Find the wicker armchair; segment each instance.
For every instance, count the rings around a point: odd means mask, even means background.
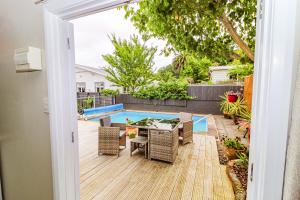
[[[121,131],[119,127],[111,127],[111,121],[110,117],[105,117],[100,119],[100,125],[98,135],[98,155],[103,154],[119,155],[120,150],[120,146],[125,146],[126,149],[126,136],[125,131]]]
[[[176,159],[176,157],[178,153],[178,128],[176,128],[172,131],[171,131],[150,130],[149,137],[150,144],[149,158],[152,159],[156,159],[168,162],[174,163]]]
[[[181,126],[179,129],[179,134],[180,138],[179,138],[182,142],[183,145],[193,141],[193,126],[192,115],[191,113],[181,112],[180,113],[180,121],[182,125]]]
[[[188,122],[183,122],[183,127],[179,130],[179,134],[180,138],[179,138],[182,142],[182,144],[186,144],[190,142],[193,142],[193,121],[186,121]]]
[[[192,121],[192,114],[191,113],[181,112],[179,113],[180,119],[180,120],[183,124],[183,122]]]

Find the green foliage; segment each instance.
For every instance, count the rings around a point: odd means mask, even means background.
[[[148,99],[156,99],[165,100],[169,99],[178,100],[185,100],[192,99],[192,97],[188,95],[187,90],[188,85],[186,82],[180,81],[176,79],[168,82],[161,82],[156,86],[151,85],[149,86],[145,86],[143,87],[133,94],[133,96],[137,98]]]
[[[157,49],[152,47],[150,48],[140,43],[137,36],[132,36],[129,41],[125,40],[117,39],[113,34],[110,38],[115,48],[112,54],[103,55],[103,59],[109,64],[105,68],[105,70],[108,74],[107,79],[112,82],[117,86],[125,87],[129,92],[134,92],[137,88],[141,86],[146,85],[151,82],[153,75],[152,68],[154,64],[153,59]]]
[[[228,98],[228,94],[226,93],[225,92],[224,96],[219,97],[222,99],[220,105],[220,110],[225,114],[230,114],[232,109],[233,109],[234,105],[234,103],[233,102],[229,102],[227,96]]]
[[[230,78],[230,79],[239,80],[243,80],[245,77],[246,76],[252,75],[254,71],[254,67],[252,63],[249,63],[243,64],[238,60],[236,60],[230,64],[234,65],[234,68],[230,69],[228,74]]]
[[[84,107],[83,109],[82,105],[79,104],[81,103],[77,103],[77,110],[80,115],[84,114]]]
[[[246,147],[238,140],[240,139],[234,138],[236,139],[229,138],[225,138],[223,142],[224,145],[228,148],[234,148],[236,150],[244,150]]]
[[[173,66],[171,65],[169,65],[159,69],[155,75],[155,79],[158,81],[163,82],[167,82],[172,80],[179,76],[179,74],[177,74],[174,70]]]
[[[229,113],[230,114],[234,116],[240,116],[242,112],[243,113],[246,112],[248,108],[246,103],[244,99],[245,98],[243,98],[239,96],[236,102],[234,102],[232,107]]]
[[[102,95],[107,96],[115,96],[119,95],[120,91],[117,89],[118,90],[107,89],[103,89],[101,92]]]
[[[251,112],[246,109],[246,110],[241,111],[239,115],[239,117],[249,122],[251,122]]]
[[[209,80],[209,67],[213,65],[213,63],[207,58],[206,57],[202,58],[198,58],[195,56],[190,55],[186,54],[179,55],[174,58],[174,59],[172,64],[158,70],[156,74],[156,78],[158,81],[162,81],[167,82],[173,80],[171,79],[179,78],[187,80],[190,83],[199,83],[208,82]]]
[[[232,116],[236,116],[238,117],[242,114],[246,113],[248,108],[243,97],[238,96],[238,98],[236,102],[229,102],[228,99],[228,93],[225,93],[224,96],[221,96],[222,101],[221,101],[220,105],[220,109],[224,114],[228,114]]]
[[[206,57],[199,59],[194,56],[188,56],[184,67],[181,73],[181,76],[188,77],[192,78],[194,83],[198,83],[205,82],[209,81],[209,67],[213,65],[213,63],[207,58]]]
[[[84,109],[91,108],[93,107],[94,99],[92,97],[88,96],[87,99],[83,100],[84,106],[83,107]]]
[[[125,17],[130,18],[136,27],[145,38],[154,37],[167,40],[167,44],[165,48],[165,53],[167,54],[175,50],[179,52],[185,52],[196,53],[201,57],[206,56],[212,60],[221,64],[225,64],[237,55],[234,51],[237,46],[227,29],[222,21],[222,17],[225,15],[236,30],[238,35],[249,47],[253,53],[255,44],[254,40],[255,34],[256,6],[256,0],[222,1],[204,0],[200,1],[190,0],[181,1],[177,0],[141,0],[138,4],[138,8],[133,5],[125,6],[126,13]]]
[[[181,53],[179,54],[174,58],[172,63],[173,69],[175,72],[180,73],[186,65],[188,57],[188,54],[186,53]]]
[[[238,158],[237,163],[239,165],[245,167],[247,167],[249,163],[249,152],[245,152],[247,153],[238,153],[236,154]]]
[[[128,118],[126,118],[125,121],[126,121],[126,125],[130,125],[134,123],[134,121]]]

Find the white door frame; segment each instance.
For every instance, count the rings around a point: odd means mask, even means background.
[[[79,157],[77,125],[76,87],[75,72],[74,36],[72,25],[67,20],[112,8],[122,4],[127,3],[123,0],[109,0],[105,1],[101,0],[82,0],[75,4],[57,8],[49,1],[44,6],[45,49],[46,57],[48,81],[48,97],[49,107],[51,142],[52,166],[54,200],[80,200],[79,163]]]
[[[294,76],[296,67],[295,58],[298,51],[296,36],[297,31],[294,26],[296,22],[297,0],[282,1],[278,0],[265,0],[265,2],[257,5],[262,6],[262,13],[258,12],[254,86],[252,132],[250,162],[254,164],[253,173],[253,182],[249,181],[248,200],[280,199],[282,194],[286,147],[286,143],[289,129],[291,104],[293,97],[292,93],[295,80]],[[54,196],[56,200],[68,199],[79,200],[79,171],[78,140],[76,116],[76,104],[75,100],[76,90],[74,73],[74,47],[72,42],[73,32],[64,21],[108,9],[127,2],[123,0],[73,0],[63,1],[49,0],[44,6],[44,14],[46,57],[48,72],[49,109],[50,115],[52,162]],[[66,102],[73,102],[71,106],[66,108]],[[66,48],[68,44],[72,45],[70,49]],[[70,171],[74,172],[73,177],[71,177]],[[66,38],[70,38],[68,43]]]
[[[284,174],[286,154],[287,141],[290,125],[294,86],[299,53],[299,34],[300,36],[299,25],[300,21],[297,12],[299,12],[299,0],[293,0],[284,1],[278,0],[261,0],[258,3],[257,29],[255,60],[253,107],[253,117],[251,131],[250,163],[248,185],[248,199],[257,200],[265,200],[270,199],[274,200],[281,199],[284,182]],[[251,171],[253,171],[252,175],[253,181],[251,181]]]

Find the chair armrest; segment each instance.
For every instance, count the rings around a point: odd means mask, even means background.
[[[121,131],[122,130],[126,130],[126,125],[122,123],[111,123],[111,127],[119,127]]]

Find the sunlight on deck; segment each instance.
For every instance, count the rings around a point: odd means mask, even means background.
[[[97,149],[98,140],[97,129],[97,123],[79,121],[80,174],[80,191],[82,200],[95,199],[102,199],[109,200],[116,199],[125,200],[144,199],[155,200],[174,199],[233,200],[234,196],[231,184],[225,172],[225,167],[219,164],[216,142],[214,137],[194,134],[194,144],[188,144],[179,148],[179,154],[173,165],[159,161],[152,161],[145,159],[143,153],[135,153],[131,158],[129,151],[130,147],[128,142],[127,148],[120,153],[120,157],[112,156],[97,156]]]

